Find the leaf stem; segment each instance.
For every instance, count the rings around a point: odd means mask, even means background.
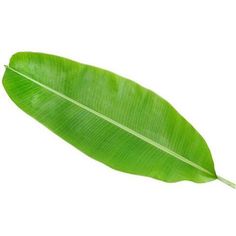
[[[220,176],[217,176],[218,180],[219,180],[224,183],[233,188],[236,189],[236,184]]]

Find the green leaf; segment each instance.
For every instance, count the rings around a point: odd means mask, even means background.
[[[24,111],[47,127],[55,133],[91,157],[117,170],[129,173],[147,176],[168,182],[174,182],[185,180],[201,183],[219,179],[234,187],[234,184],[216,175],[211,154],[206,143],[200,134],[166,101],[151,91],[142,87],[136,83],[108,71],[91,66],[82,64],[60,57],[39,53],[22,52],[13,55],[4,75],[3,84],[10,98]]]

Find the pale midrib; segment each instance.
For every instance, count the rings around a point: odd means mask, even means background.
[[[12,71],[38,85],[55,94],[74,104],[91,113],[101,118],[118,127],[129,133],[151,145],[164,152],[189,165],[212,176],[214,176],[214,174],[204,168],[193,162],[187,159],[181,155],[175,152],[156,142],[131,129],[124,125],[123,125],[116,121],[92,109],[81,103],[76,101],[65,95],[41,83],[18,71],[8,66],[5,67]]]

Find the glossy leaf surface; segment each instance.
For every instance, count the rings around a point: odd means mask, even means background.
[[[65,140],[73,145],[89,156],[117,170],[140,175],[151,177],[168,182],[175,182],[183,180],[188,180],[196,182],[207,182],[217,178],[209,149],[206,143],[199,133],[165,100],[151,91],[129,80],[108,71],[91,66],[82,64],[60,57],[39,53],[26,53],[16,53],[11,59],[4,76],[3,84],[9,96],[19,107]]]

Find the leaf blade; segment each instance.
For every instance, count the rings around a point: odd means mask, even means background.
[[[186,179],[197,182],[205,182],[216,179],[216,176],[213,163],[210,152],[202,137],[198,134],[196,130],[178,114],[176,110],[163,99],[149,90],[145,89],[131,81],[127,80],[112,73],[93,67],[77,63],[61,58],[49,55],[30,53],[23,53],[12,58],[10,63],[11,69],[21,77],[26,77],[31,78],[32,83],[38,82],[38,85],[46,89],[50,88],[52,92],[71,102],[76,101],[73,94],[69,97],[65,94],[73,90],[71,87],[78,89],[78,84],[81,86],[78,91],[82,92],[84,101],[88,104],[79,103],[80,107],[86,108],[87,112],[91,112],[95,115],[110,122],[112,126],[110,128],[109,132],[105,131],[104,137],[100,135],[99,139],[110,140],[99,144],[103,145],[103,150],[99,155],[98,153],[99,145],[92,151],[88,151],[90,148],[86,142],[85,148],[77,143],[73,144],[74,140],[63,137],[63,134],[55,132],[56,126],[50,127],[50,124],[45,124],[53,131],[89,155],[98,160],[116,169],[131,173],[144,175],[170,182],[174,182]],[[147,125],[139,129],[140,121],[137,121],[135,125],[132,124],[136,117],[131,117],[130,122],[123,120],[127,118],[127,110],[130,109],[135,112],[137,108],[140,113],[140,106],[132,108],[137,105],[128,98],[123,99],[127,91],[129,95],[135,94],[134,99],[131,96],[131,100],[135,100],[138,96],[141,97],[143,103],[141,107],[149,111],[153,108],[153,104],[160,108],[159,113],[162,113],[158,117],[161,124],[168,123],[164,128],[169,132],[168,128],[171,126],[174,135],[180,140],[179,133],[174,129],[176,125],[176,118],[180,124],[184,123],[184,128],[190,133],[192,132],[192,137],[190,137],[198,140],[197,146],[195,141],[195,143],[189,147],[189,142],[184,139],[183,144],[187,146],[189,149],[194,147],[196,149],[201,146],[200,151],[203,150],[206,155],[207,162],[203,159],[193,159],[207,166],[207,169],[198,163],[193,162],[191,158],[187,158],[154,140],[153,132],[150,135],[150,128],[147,130]],[[87,93],[91,96],[93,91],[89,91],[89,87],[95,88],[96,93],[101,94],[101,88],[107,87],[106,95],[115,100],[128,102],[128,106],[124,105],[125,109],[118,109],[118,113],[113,111],[108,112],[112,118],[109,117],[99,112],[96,113],[93,106],[105,113],[110,109],[107,99],[106,101],[103,96],[100,102],[105,100],[105,105],[102,106],[95,102],[98,97],[87,98],[84,94]],[[172,145],[168,135],[160,128],[160,134],[155,134],[160,140],[164,138]],[[141,139],[141,143],[133,138],[131,138],[113,127],[115,125],[129,133],[137,138]],[[67,72],[69,68],[73,68],[73,78],[76,78],[76,86],[74,86],[75,83],[68,82],[70,77]],[[115,151],[115,155],[108,151],[111,147],[109,143],[114,132],[116,130],[117,134],[113,141],[114,142],[112,147]],[[116,119],[124,122],[121,122],[127,124],[132,127],[130,128],[112,119],[115,113]],[[49,84],[42,83],[41,77],[46,77],[52,76],[53,79],[47,79],[46,83]],[[16,89],[9,88],[5,85],[6,90],[10,93],[14,94]],[[127,137],[129,146],[116,137],[122,137],[125,141]],[[168,152],[164,154],[150,147],[150,144],[156,148],[160,148],[162,152]],[[115,149],[116,144],[128,153],[126,153]],[[105,130],[93,133],[94,137],[97,137]],[[35,99],[35,92],[29,96],[31,101]],[[9,81],[11,76],[5,75],[4,78]],[[172,155],[179,160],[169,160]],[[139,119],[143,122],[147,113]],[[55,83],[55,80],[60,82],[61,88],[57,88],[59,82]],[[122,118],[121,116],[121,110],[126,113]],[[31,77],[39,74],[39,77],[32,79]],[[19,98],[15,99],[15,104],[19,103]],[[26,73],[26,66],[31,68]],[[35,86],[27,84],[27,88]],[[132,153],[130,153],[128,149],[132,147]],[[168,112],[175,115],[174,119]],[[144,148],[138,149],[137,144]],[[139,155],[138,157],[134,157],[133,153]],[[22,110],[29,110],[28,106]],[[101,124],[102,122],[98,120],[97,124]],[[57,74],[61,79],[56,79]],[[146,145],[142,142],[147,142],[149,146]],[[44,63],[48,64],[48,70]],[[59,91],[63,88],[63,94]],[[94,122],[95,118],[91,118],[92,122]],[[172,120],[171,121],[172,126],[167,121]],[[140,151],[134,151],[134,147]],[[68,83],[72,83],[71,84],[68,89]],[[167,118],[166,122],[162,117]],[[186,148],[181,144],[182,149]],[[55,69],[55,73],[50,72]],[[72,137],[76,140],[76,135]],[[39,73],[43,69],[45,70],[41,73]],[[53,115],[57,116],[58,112]],[[149,124],[152,129],[153,125]],[[36,59],[40,56],[40,60]],[[45,71],[47,71],[47,75],[45,75]],[[13,83],[17,83],[15,79]],[[129,87],[129,91],[125,88]],[[132,112],[128,114],[132,116]],[[138,115],[136,111],[134,115]],[[70,132],[74,132],[70,128]],[[195,153],[199,153],[198,149]],[[41,101],[39,106],[42,106]],[[37,114],[35,119],[38,119]],[[96,85],[92,86],[94,82]],[[33,113],[27,112],[31,115]],[[105,84],[103,78],[105,78]],[[91,99],[93,104],[91,105]],[[146,137],[148,133],[149,137]],[[110,154],[111,158],[108,157]],[[185,164],[179,162],[181,161]]]

